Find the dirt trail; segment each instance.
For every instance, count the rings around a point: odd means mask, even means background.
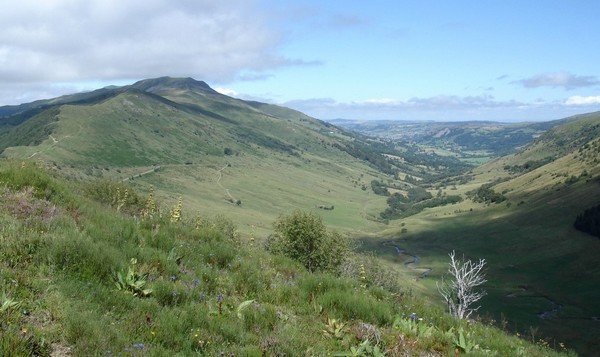
[[[161,169],[161,166],[157,166],[151,169],[135,175],[133,175],[122,180],[122,182],[128,181],[128,180],[141,177],[145,175],[153,173]]]
[[[220,182],[223,176],[223,170],[224,170],[228,167],[230,167],[230,164],[227,164],[219,170],[218,171],[219,177],[218,177],[216,182],[219,187],[224,190],[232,202],[238,202],[238,201],[235,197],[231,195],[230,191],[223,186]]]
[[[49,134],[49,137],[52,141],[52,145],[50,146],[55,146],[56,144],[60,142],[61,141],[57,139],[51,134]],[[39,154],[43,152],[44,150],[40,151],[37,151],[26,158],[29,159],[30,159]],[[72,137],[71,135],[66,135],[61,139],[66,139]],[[83,129],[81,125],[80,124],[80,129],[78,133]],[[77,137],[77,134],[76,135]]]

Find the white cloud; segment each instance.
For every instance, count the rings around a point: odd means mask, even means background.
[[[273,69],[284,66],[299,66],[310,64],[299,59],[286,58],[278,53],[283,37],[282,32],[271,25],[271,13],[262,9],[257,1],[237,0],[214,1],[210,0],[183,1],[157,0],[91,0],[87,1],[55,0],[50,1],[20,0],[2,8],[0,12],[0,84],[17,88],[27,84],[33,91],[44,85],[57,82],[75,82],[135,80],[166,75],[175,76],[189,76],[211,82],[225,82],[244,76],[249,78],[261,76]],[[8,104],[6,96],[0,99],[0,105]],[[18,100],[15,93],[12,100]]]
[[[565,102],[566,105],[574,106],[581,105],[595,105],[600,104],[600,96],[570,96]]]
[[[239,94],[234,90],[220,87],[216,87],[218,88],[214,88],[214,90],[222,94],[229,96],[235,96]]]
[[[372,99],[368,99],[364,101],[364,103],[369,104],[387,104],[391,105],[399,103],[398,102],[398,100],[391,98],[374,98]]]
[[[600,84],[600,80],[594,76],[580,76],[565,72],[550,72],[537,75],[514,82],[513,83],[519,84],[527,88],[548,87],[562,87],[566,89],[570,89],[593,86]]]

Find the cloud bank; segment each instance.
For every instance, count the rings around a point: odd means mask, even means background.
[[[4,7],[0,13],[0,82],[17,85],[30,83],[138,79],[167,75],[176,76],[191,76],[214,82],[228,81],[241,76],[253,77],[274,68],[291,65],[303,65],[301,60],[284,58],[276,52],[282,38],[277,31],[268,27],[268,12],[259,9],[257,1],[237,0],[215,1],[205,0],[173,2],[169,0],[98,0],[80,1],[58,0],[47,1],[33,0],[21,0]]]
[[[529,102],[510,100],[499,100],[490,95],[465,96],[440,95],[431,97],[417,97],[406,100],[400,100],[389,98],[379,98],[350,102],[341,102],[331,98],[318,98],[290,101],[281,104],[301,111],[314,117],[327,120],[340,118],[349,119],[382,120],[434,120],[441,121],[490,120],[502,121],[545,120],[557,119],[580,113],[583,107],[586,111],[600,110],[600,96],[585,97],[574,96],[562,101],[545,101],[540,99]]]
[[[600,96],[571,96],[566,100],[565,104],[568,105],[574,106],[589,105],[600,105]]]
[[[562,87],[566,89],[571,89],[594,86],[600,84],[600,80],[594,76],[580,76],[565,72],[552,72],[540,74],[514,82],[513,83],[521,85],[527,88],[550,87]]]

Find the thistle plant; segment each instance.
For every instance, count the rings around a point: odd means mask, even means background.
[[[125,290],[131,292],[134,296],[141,297],[147,297],[152,293],[152,289],[143,289],[147,282],[147,274],[139,274],[135,268],[137,261],[135,258],[132,258],[127,273],[117,272],[116,275],[116,280],[115,284],[119,290]]]
[[[181,222],[182,218],[182,198],[180,195],[176,204],[172,209],[170,213],[170,219],[171,223],[177,223]]]

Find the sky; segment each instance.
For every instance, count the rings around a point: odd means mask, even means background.
[[[465,1],[372,0],[366,1],[278,0],[1,0],[0,16],[0,105],[13,105],[113,85],[130,84],[138,80],[163,76],[190,77],[204,81],[220,92],[238,98],[284,105],[320,119],[399,120],[458,121],[463,120],[538,121],[558,119],[577,114],[600,110],[600,34],[597,23],[600,0]]]

